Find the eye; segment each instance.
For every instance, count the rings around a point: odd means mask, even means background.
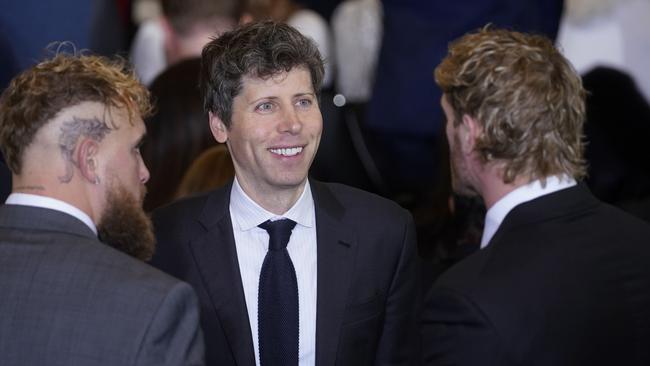
[[[269,102],[265,102],[258,104],[255,108],[255,110],[263,113],[267,113],[273,111],[274,107],[273,103]]]
[[[141,149],[144,143],[144,140],[140,140],[133,148],[133,153],[137,155],[141,155]]]
[[[311,107],[313,103],[311,99],[309,98],[300,98],[296,103],[297,106],[301,108],[307,108]]]

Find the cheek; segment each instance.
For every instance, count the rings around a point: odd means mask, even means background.
[[[322,133],[323,125],[322,115],[321,115],[319,110],[317,110],[313,113],[309,113],[311,114],[305,118],[306,123],[305,124],[306,128],[314,135],[319,135]]]

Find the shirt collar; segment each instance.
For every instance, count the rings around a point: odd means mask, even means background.
[[[484,229],[481,241],[481,249],[487,246],[508,213],[515,207],[520,204],[557,191],[574,186],[578,183],[575,180],[567,175],[554,176],[546,177],[546,185],[542,186],[541,180],[536,180],[523,186],[519,187],[505,195],[499,200],[487,211],[485,221]]]
[[[8,204],[29,206],[45,208],[54,210],[68,214],[80,220],[85,224],[97,235],[97,229],[91,218],[85,213],[79,209],[63,201],[54,198],[38,195],[22,193],[11,193],[8,197],[5,203]]]
[[[310,227],[314,227],[314,203],[308,179],[301,195],[294,205],[286,212],[282,215],[277,215],[266,210],[250,198],[244,191],[235,177],[231,191],[230,204],[231,216],[235,224],[240,230],[245,231],[249,230],[268,220],[274,221],[278,219],[285,218],[291,219],[301,226]]]

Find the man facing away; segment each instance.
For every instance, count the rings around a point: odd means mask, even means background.
[[[3,299],[0,304],[0,365],[202,365],[204,352],[196,296],[189,286],[141,262],[152,255],[154,239],[151,223],[141,208],[145,184],[149,174],[139,154],[139,146],[145,132],[142,116],[150,111],[148,91],[125,68],[123,63],[94,56],[73,56],[60,54],[49,60],[43,61],[15,78],[0,98],[0,143],[7,163],[13,174],[13,189],[5,204],[0,207],[0,289]]]
[[[322,60],[315,45],[290,26],[271,21],[246,25],[211,41],[203,50],[202,90],[211,128],[217,141],[226,143],[233,160],[236,178],[224,188],[154,211],[154,223],[159,243],[152,264],[191,283],[197,291],[201,307],[201,320],[207,344],[206,363],[212,365],[295,365],[408,365],[419,358],[416,322],[417,273],[414,230],[411,215],[392,202],[350,187],[307,179],[308,170],[317,151],[323,126],[318,99],[323,72]]]
[[[422,325],[425,361],[430,365],[649,365],[650,359],[650,227],[641,221],[597,200],[579,180],[585,175],[583,152],[584,91],[579,76],[549,40],[543,37],[487,28],[467,35],[452,43],[447,56],[435,70],[435,79],[443,91],[442,104],[447,119],[446,132],[449,141],[454,190],[460,193],[481,195],[488,209],[480,250],[453,267],[436,282],[426,301]]]

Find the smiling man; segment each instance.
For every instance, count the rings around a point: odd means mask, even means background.
[[[323,183],[308,179],[308,172],[318,148],[323,126],[318,97],[324,65],[315,45],[293,28],[279,23],[263,22],[244,26],[209,43],[203,50],[202,90],[211,128],[217,141],[227,143],[237,174],[232,184],[203,196],[188,199],[154,212],[158,248],[153,260],[154,265],[194,285],[200,297],[202,325],[208,346],[206,356],[208,365],[323,365],[407,365],[417,362],[416,298],[417,276],[414,230],[411,215],[392,202],[362,191],[341,185]]]

